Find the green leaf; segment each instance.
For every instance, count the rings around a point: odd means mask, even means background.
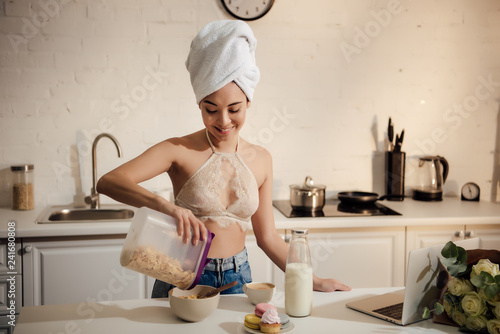
[[[471,283],[475,286],[479,288],[484,288],[486,285],[495,284],[495,280],[492,275],[484,271],[478,275],[471,278]]]
[[[445,258],[440,262],[442,262],[444,266],[448,267],[456,264],[457,260],[456,258]]]
[[[456,258],[458,257],[458,253],[457,246],[451,241],[449,241],[443,248],[441,252],[442,256],[445,258]]]
[[[458,252],[457,261],[462,264],[466,264],[467,262],[467,254],[464,248],[460,247],[457,247]]]
[[[485,294],[489,299],[493,299],[499,292],[499,289],[498,285],[487,285],[484,289]]]
[[[445,265],[450,275],[454,277],[467,271],[467,254],[464,248],[458,247],[450,240],[442,249],[441,253],[444,258],[442,261],[443,265]]]
[[[434,313],[434,314],[439,315],[443,313],[444,311],[444,306],[437,302],[436,301],[434,308],[435,306]]]
[[[455,264],[447,267],[448,271],[451,276],[456,276],[466,270],[467,270],[467,265],[463,264]]]
[[[485,282],[483,277],[480,275],[479,275],[472,277],[470,280],[473,285],[478,288],[484,288],[486,286],[486,282]]]
[[[430,317],[431,313],[428,307],[424,307],[424,308],[422,316],[423,319],[428,319]]]
[[[496,275],[498,276],[495,276],[495,281],[497,285],[500,285],[500,275]]]
[[[455,301],[455,296],[449,293],[447,293],[444,295],[444,299],[451,305],[453,305]]]
[[[471,268],[469,267],[467,267],[467,270],[460,272],[461,273],[456,276],[459,277],[469,280],[471,272]]]
[[[459,297],[455,296],[450,293],[446,293],[444,296],[444,298],[448,303],[450,305],[455,305],[460,304],[460,300]]]
[[[488,284],[495,284],[495,279],[490,273],[483,271],[479,275],[484,277],[484,281]]]

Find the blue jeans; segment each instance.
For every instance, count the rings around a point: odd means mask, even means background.
[[[243,251],[229,258],[218,258],[210,259],[210,261],[202,272],[198,285],[205,285],[212,286],[216,288],[234,281],[238,281],[237,285],[220,293],[223,294],[234,294],[243,293],[242,288],[244,284],[252,282],[250,265],[249,267],[247,252],[245,247]],[[176,286],[159,280],[155,280],[151,298],[167,298],[169,290]]]

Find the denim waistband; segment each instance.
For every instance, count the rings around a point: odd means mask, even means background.
[[[204,270],[216,272],[221,272],[233,269],[238,272],[240,266],[248,261],[248,257],[246,247],[240,252],[232,257],[226,258],[211,258],[209,263],[205,266]]]

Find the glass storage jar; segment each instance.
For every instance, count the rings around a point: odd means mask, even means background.
[[[12,209],[17,210],[34,210],[34,178],[33,173],[34,169],[34,165],[30,164],[25,164],[23,165],[19,165],[11,166],[11,170],[13,179],[12,186]]]

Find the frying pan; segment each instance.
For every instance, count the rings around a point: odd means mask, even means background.
[[[372,204],[379,200],[383,200],[389,198],[400,198],[405,196],[403,195],[386,195],[379,197],[377,193],[357,191],[347,191],[343,192],[338,192],[338,199],[342,202],[348,204],[362,204],[366,205],[368,204]]]

